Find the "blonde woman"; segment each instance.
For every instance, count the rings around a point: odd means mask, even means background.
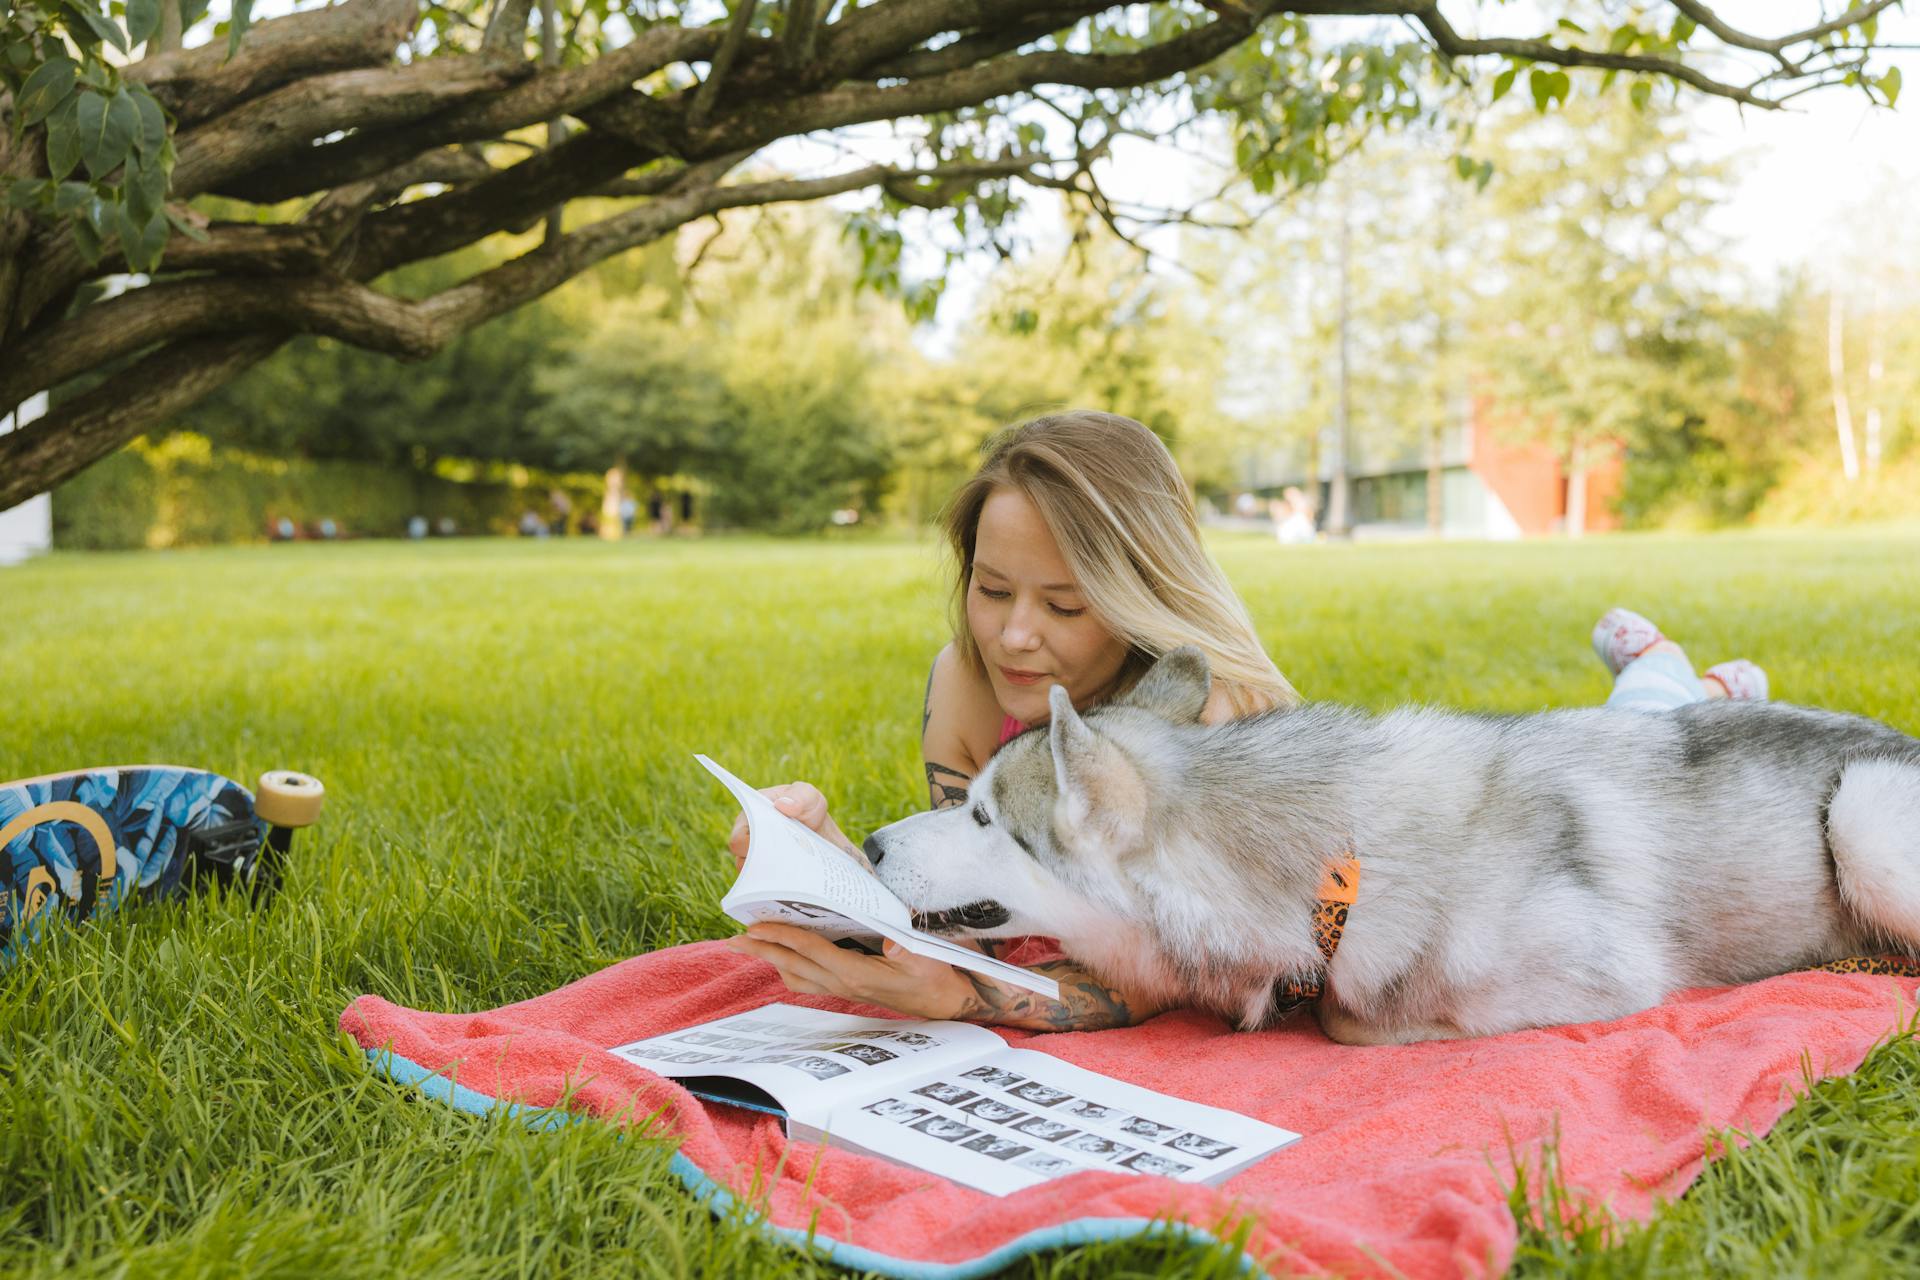
[[[1085,710],[1127,690],[1159,654],[1185,644],[1208,656],[1214,687],[1202,717],[1210,723],[1291,706],[1299,697],[1263,650],[1244,606],[1203,546],[1190,498],[1176,464],[1158,437],[1137,421],[1107,413],[1075,411],[1027,421],[994,441],[981,468],[951,499],[942,523],[958,569],[953,594],[953,639],[934,659],[924,700],[922,748],[931,805],[940,808],[964,803],[971,780],[1001,743],[1048,720],[1048,687],[1064,684],[1076,709]],[[881,1005],[912,1016],[985,1022],[1042,1030],[1093,1029],[1132,1024],[1162,1011],[1140,994],[1110,987],[1067,958],[985,940],[977,945],[1055,977],[1062,995],[1053,1000],[895,948],[878,957],[841,949],[808,930],[757,923],[728,945],[773,964],[791,990]],[[1595,629],[1595,647],[1621,677],[1615,693],[1674,704],[1708,695],[1698,681],[1680,685],[1678,649],[1637,616],[1615,610]],[[864,860],[833,821],[822,793],[807,783],[766,789],[778,807]],[[737,861],[744,856],[747,834],[743,816],[728,841]],[[1636,668],[1661,682],[1658,691],[1635,679]]]

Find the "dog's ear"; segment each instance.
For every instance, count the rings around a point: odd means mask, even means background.
[[[1056,819],[1070,836],[1089,836],[1113,847],[1116,852],[1136,842],[1145,825],[1144,789],[1137,772],[1122,750],[1079,718],[1064,687],[1056,684],[1049,691],[1050,716],[1049,737],[1056,784]]]
[[[1115,705],[1138,707],[1177,724],[1199,723],[1210,692],[1209,665],[1203,652],[1195,646],[1181,646],[1164,654],[1131,689],[1115,700]]]

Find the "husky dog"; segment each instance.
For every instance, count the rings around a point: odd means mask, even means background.
[[[1316,1009],[1327,1034],[1344,1043],[1400,1043],[1625,1016],[1687,986],[1739,983],[1886,948],[1920,956],[1920,741],[1864,718],[1776,704],[1702,703],[1659,715],[1597,708],[1505,717],[1413,708],[1380,715],[1320,704],[1207,726],[1200,721],[1210,682],[1205,657],[1190,647],[1169,652],[1125,695],[1080,716],[1060,686],[1050,690],[1051,723],[1008,742],[975,778],[968,804],[908,818],[875,832],[865,846],[881,880],[914,911],[923,927],[958,937],[1056,936],[1069,956],[1112,985],[1220,1013],[1247,1030],[1272,1025],[1286,1010],[1276,991],[1305,978],[1323,988]],[[1324,871],[1348,855],[1359,861],[1358,895],[1329,964],[1310,926]]]

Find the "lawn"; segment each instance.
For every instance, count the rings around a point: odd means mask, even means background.
[[[916,741],[926,665],[944,639],[939,555],[931,543],[718,540],[612,546],[581,542],[309,545],[108,556],[59,555],[0,574],[10,621],[0,672],[9,697],[0,779],[114,761],[196,762],[248,781],[275,766],[320,774],[333,797],[324,823],[297,842],[286,893],[268,912],[214,901],[140,910],[55,940],[0,978],[0,1275],[177,1274],[834,1274],[707,1212],[667,1172],[668,1147],[589,1124],[546,1133],[423,1104],[370,1074],[333,1021],[364,990],[416,1007],[469,1011],[535,995],[636,952],[730,932],[716,905],[731,868],[720,846],[733,809],[689,756],[708,750],[750,781],[814,780],[848,831],[866,830],[924,803]],[[1744,653],[1770,669],[1778,697],[1878,716],[1920,733],[1920,529],[1854,533],[1618,538],[1566,543],[1279,549],[1263,538],[1221,537],[1214,546],[1280,666],[1308,696],[1383,707],[1410,700],[1513,712],[1599,701],[1607,680],[1585,643],[1592,618],[1616,601],[1647,611],[1704,664]],[[1649,1225],[1601,1242],[1595,1229],[1531,1230],[1523,1240],[1519,1274],[1920,1274],[1920,1043],[1881,1049],[1856,1076],[1822,1084],[1765,1140],[1724,1160]],[[1014,1272],[1050,1276],[1227,1272],[1227,1260],[1175,1245],[1129,1245],[1051,1254]]]

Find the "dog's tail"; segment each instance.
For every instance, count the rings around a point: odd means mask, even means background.
[[[1840,896],[1852,914],[1911,955],[1920,956],[1920,759],[1876,758],[1852,761],[1843,768],[1827,810],[1827,836],[1833,853]]]

